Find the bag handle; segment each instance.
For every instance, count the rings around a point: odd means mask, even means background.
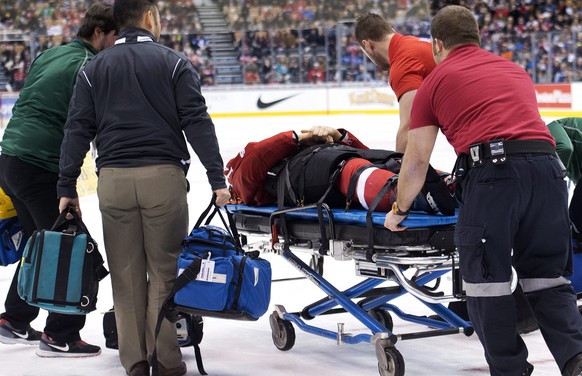
[[[99,282],[102,280],[110,273],[104,265],[104,261],[98,249],[96,242],[90,234],[88,229],[82,220],[72,206],[69,206],[68,208],[60,213],[50,230],[60,232],[67,232],[82,233],[87,235],[93,245],[93,249],[90,253],[93,258],[94,266],[94,271]],[[71,219],[66,218],[68,214],[72,215]]]
[[[84,233],[91,237],[89,232],[86,226],[82,220],[72,206],[69,206],[67,209],[62,211],[57,218],[54,223],[50,230],[53,231],[67,231],[69,228],[65,229],[65,225],[71,226],[72,225],[76,225],[79,230],[78,232]],[[67,215],[72,214],[72,218],[68,220]]]
[[[194,226],[194,228],[196,228],[200,227],[205,218],[207,218],[206,223],[207,224],[210,222],[216,213],[216,208],[211,214],[210,211],[215,205],[216,199],[216,195],[217,194],[213,193],[211,200],[209,204],[206,208],[201,214]]]
[[[213,193],[210,203],[202,213],[193,228],[199,228],[203,221],[205,225],[208,225],[217,213],[225,229],[232,237],[238,250],[242,250],[242,246],[240,242],[239,235],[234,222],[232,215],[225,206],[224,210],[225,210],[228,220],[228,224],[225,219],[220,207],[215,205],[216,201],[216,195],[217,194]]]

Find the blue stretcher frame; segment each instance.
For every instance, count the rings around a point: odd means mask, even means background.
[[[453,216],[432,215],[422,212],[411,212],[409,216],[402,222],[402,225],[411,228],[420,228],[444,225],[452,225],[456,224],[458,217],[458,212]],[[354,210],[346,211],[342,209],[331,208],[335,222],[356,224],[366,226],[366,210]],[[249,213],[270,215],[279,209],[274,206],[249,206],[242,204],[237,204],[233,205],[228,205],[228,210],[232,212]],[[285,215],[290,218],[293,218],[318,221],[318,213],[317,208],[310,206],[299,210],[288,211]],[[372,221],[375,226],[383,226],[385,216],[386,212],[374,212],[372,215]]]
[[[383,347],[392,347],[399,340],[463,333],[468,336],[474,332],[471,324],[457,315],[439,301],[428,300],[417,294],[411,294],[443,319],[438,320],[427,317],[409,314],[390,302],[394,299],[410,292],[407,288],[411,283],[399,283],[398,279],[388,279],[399,284],[387,293],[370,298],[365,296],[379,287],[386,279],[369,277],[343,291],[338,290],[335,286],[297,256],[292,250],[290,244],[277,243],[278,235],[263,233],[271,236],[272,247],[284,258],[328,296],[307,306],[301,312],[291,313],[286,311],[282,305],[276,305],[275,313],[281,319],[294,324],[303,331],[323,337],[335,340],[339,343],[355,344],[360,342],[381,343]],[[229,212],[242,217],[249,216],[269,219],[269,229],[274,227],[277,218],[285,217],[285,221],[314,222],[314,234],[318,234],[321,217],[329,225],[333,226],[342,224],[362,226],[362,231],[366,231],[366,220],[367,212],[363,210],[353,210],[346,212],[341,209],[333,209],[325,208],[321,214],[315,205],[302,208],[279,209],[275,207],[255,207],[238,204],[226,206]],[[305,320],[310,320],[318,316],[337,312],[348,312],[370,330],[371,334],[348,335],[307,324]],[[392,313],[403,320],[426,326],[428,330],[397,335],[369,314],[374,310],[381,310]],[[429,227],[454,228],[458,215],[448,217],[431,215],[423,213],[412,213],[402,224],[411,229],[421,229]],[[450,272],[451,268],[437,268],[423,272],[416,276],[414,283],[421,288]],[[378,212],[371,215],[374,227],[379,227],[388,232],[383,226],[386,213]],[[384,263],[395,277],[399,277],[408,266],[391,265],[389,261]],[[237,230],[244,233],[246,229],[237,223]],[[356,303],[354,299],[364,298]],[[423,258],[426,262],[431,256]],[[378,255],[377,260],[383,258]]]

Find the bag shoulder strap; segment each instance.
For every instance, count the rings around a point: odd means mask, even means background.
[[[154,336],[154,346],[150,361],[152,368],[152,376],[159,376],[159,366],[157,358],[157,341],[163,320],[166,318],[171,322],[175,323],[178,319],[175,309],[174,297],[177,292],[178,291],[192,281],[195,280],[200,271],[201,265],[201,259],[196,258],[185,270],[177,277],[170,293],[163,303],[157,318]],[[198,345],[194,345],[197,364],[200,374],[207,375],[204,369],[200,352]]]

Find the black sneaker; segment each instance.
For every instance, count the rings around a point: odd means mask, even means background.
[[[40,357],[69,357],[74,358],[98,356],[101,352],[101,348],[98,346],[88,344],[81,340],[70,342],[57,342],[45,334],[43,334],[38,348],[35,353]]]
[[[9,344],[17,344],[38,345],[40,341],[42,333],[33,329],[28,325],[26,329],[20,330],[16,329],[5,319],[0,319],[0,343]]]
[[[570,359],[566,364],[562,372],[562,376],[582,376],[582,353],[579,353]]]

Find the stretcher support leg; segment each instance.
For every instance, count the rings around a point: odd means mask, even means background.
[[[321,276],[315,272],[299,258],[287,249],[284,249],[281,254],[284,258],[306,276],[310,280],[329,296],[333,296],[334,301],[370,329],[374,333],[387,333],[387,337],[392,338],[394,344],[397,338],[386,328],[378,323],[378,321],[369,316],[366,311],[360,307]],[[295,323],[302,329],[307,331],[311,331],[313,327],[306,325],[297,315],[286,313],[283,318],[291,321]],[[334,333],[332,338],[336,337],[336,333],[316,328],[313,330],[316,332],[322,331],[321,334],[326,337],[330,333]],[[365,335],[362,336],[368,336],[369,341],[373,336]],[[346,335],[346,342],[350,341]]]

